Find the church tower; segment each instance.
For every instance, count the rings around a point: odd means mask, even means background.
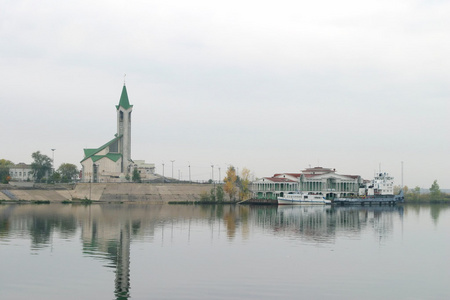
[[[133,105],[130,105],[125,84],[124,84],[121,95],[119,103],[116,107],[117,111],[117,135],[119,138],[119,151],[122,155],[121,173],[127,173],[131,171],[128,168],[132,162],[131,157],[131,116]]]

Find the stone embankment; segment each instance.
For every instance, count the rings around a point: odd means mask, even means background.
[[[0,186],[0,200],[11,201],[23,200],[26,201],[48,201],[52,202],[73,201],[87,199],[103,202],[141,202],[164,203],[171,201],[196,201],[200,199],[200,195],[205,192],[209,192],[213,186],[209,184],[152,184],[144,183],[140,184],[136,183],[80,183],[74,186],[59,186],[52,189],[42,187],[28,188],[7,186],[4,185]]]

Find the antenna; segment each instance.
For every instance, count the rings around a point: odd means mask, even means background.
[[[126,84],[126,74],[124,74],[124,87]]]
[[[403,161],[401,161],[401,187],[403,190]]]

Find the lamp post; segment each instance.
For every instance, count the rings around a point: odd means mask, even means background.
[[[89,193],[89,200],[91,200],[91,195],[92,181],[92,172],[90,172],[90,177],[89,184],[90,182]]]
[[[51,149],[52,151],[52,161],[53,169],[52,174],[53,174],[55,169],[54,158],[54,151],[57,150],[53,148]]]
[[[174,178],[173,169],[173,164],[175,160],[171,160],[172,166],[172,178]]]
[[[190,162],[188,166],[189,168],[189,182],[192,183],[191,178],[191,169]]]

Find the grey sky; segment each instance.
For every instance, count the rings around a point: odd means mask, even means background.
[[[450,187],[450,100],[450,4],[445,1],[349,1],[89,1],[7,1],[2,1],[0,13],[0,102],[2,106],[0,158],[30,163],[32,152],[39,150],[51,157],[51,148],[55,148],[55,162],[58,167],[63,161],[78,164],[83,156],[83,147],[95,148],[112,139],[116,131],[115,106],[119,100],[125,72],[129,98],[134,107],[132,125],[132,157],[156,163],[157,172],[162,173],[162,162],[166,163],[166,175],[171,175],[170,160],[175,160],[174,173],[186,179],[190,162],[193,179],[208,179],[211,175],[211,163],[215,165],[217,179],[219,166],[223,178],[227,164],[249,168],[258,178],[278,172],[297,172],[311,165],[336,168],[341,174],[359,174],[369,180],[379,166],[396,177],[396,183],[400,184],[401,161],[404,161],[404,183],[409,186],[429,187],[435,178],[443,189]]]

